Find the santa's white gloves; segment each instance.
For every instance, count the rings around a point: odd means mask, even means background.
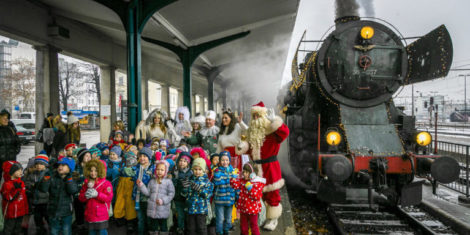
[[[273,108],[271,108],[267,110],[266,118],[271,122],[273,122],[273,121],[275,118],[275,112]]]
[[[98,192],[95,190],[97,189],[91,188],[87,190],[85,194],[85,196],[87,199],[96,198],[98,196]]]

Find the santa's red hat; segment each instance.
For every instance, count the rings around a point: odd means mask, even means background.
[[[267,109],[262,101],[260,101],[260,102],[256,104],[251,107],[251,113],[254,114],[252,113],[257,113],[261,115],[262,116],[266,115],[267,111]]]

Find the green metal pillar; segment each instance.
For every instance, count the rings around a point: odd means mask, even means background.
[[[243,32],[204,43],[195,46],[191,46],[186,49],[173,45],[169,43],[158,40],[145,37],[141,38],[146,41],[163,47],[173,52],[180,58],[183,68],[183,103],[185,107],[186,105],[190,111],[191,109],[191,98],[192,94],[191,77],[191,68],[194,62],[200,54],[206,51],[221,45],[243,37],[244,37],[250,33],[250,31],[246,31],[248,32]]]
[[[162,8],[176,1],[177,0],[152,0],[154,1],[136,0],[123,1],[117,0],[94,0],[97,2],[113,10],[120,18],[126,31],[127,47],[127,57],[128,97],[128,130],[132,133],[134,132],[138,122],[142,119],[142,102],[140,94],[141,92],[141,34],[147,22],[153,14]]]
[[[214,110],[214,80],[209,80],[208,78],[208,109],[210,110]]]

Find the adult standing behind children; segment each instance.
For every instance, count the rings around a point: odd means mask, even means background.
[[[75,115],[71,115],[68,117],[67,124],[67,137],[68,143],[75,143],[78,147],[80,144],[81,134],[80,129],[79,120]]]
[[[223,112],[222,121],[219,135],[218,140],[217,152],[227,151],[230,152],[231,158],[231,165],[235,168],[239,169],[240,173],[242,169],[242,163],[241,154],[244,150],[246,152],[247,149],[243,150],[239,150],[238,147],[241,141],[242,132],[246,131],[249,127],[242,121],[243,113],[239,113],[238,119],[236,119],[234,114],[230,109]]]
[[[46,118],[45,118],[41,127],[38,134],[40,139],[37,141],[43,142],[43,147],[49,157],[52,152],[53,146],[53,142],[55,134],[53,127],[54,127],[53,122],[54,117],[53,113],[47,113]]]
[[[219,127],[215,126],[216,113],[211,110],[206,112],[205,118],[206,116],[205,126],[196,134],[196,138],[191,137],[191,132],[185,132],[186,141],[189,145],[194,146],[200,146],[210,154],[217,152],[218,139],[219,131],[220,131]]]
[[[66,125],[62,122],[62,118],[59,114],[54,117],[53,121],[54,129],[55,133],[53,141],[53,146],[55,151],[55,155],[53,155],[56,159],[59,154],[59,151],[63,150],[65,146],[69,143],[67,139],[67,129]]]
[[[84,171],[85,181],[80,191],[79,198],[80,202],[86,203],[85,210],[85,220],[88,225],[89,234],[95,234],[106,235],[108,226],[109,214],[108,212],[110,209],[113,196],[113,191],[111,183],[106,178],[106,168],[103,162],[97,159],[93,159],[86,163]]]
[[[261,101],[257,104],[252,106],[251,111],[252,116],[248,133],[247,140],[251,149],[251,156],[258,171],[258,176],[266,179],[266,185],[263,190],[263,199],[266,203],[266,217],[267,221],[263,228],[272,231],[277,227],[278,219],[282,213],[282,205],[280,204],[281,198],[279,189],[284,186],[284,180],[281,173],[281,168],[277,158],[281,143],[289,136],[289,129],[283,122],[282,118],[275,115],[273,109],[268,110]]]
[[[16,155],[20,152],[21,148],[21,142],[19,138],[16,134],[16,130],[11,126],[9,124],[10,115],[9,112],[5,110],[0,111],[0,163],[2,166],[5,161],[13,160],[16,161]],[[0,175],[2,173],[0,170]]]

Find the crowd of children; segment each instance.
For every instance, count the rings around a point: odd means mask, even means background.
[[[111,222],[120,227],[125,227],[129,234],[168,234],[170,230],[178,234],[228,234],[232,227],[232,214],[237,216],[240,221],[242,234],[248,234],[249,228],[253,235],[259,234],[257,214],[261,211],[261,200],[264,181],[256,176],[251,163],[246,163],[240,176],[237,168],[230,166],[230,153],[226,151],[212,154],[209,160],[207,153],[200,147],[188,148],[184,141],[180,141],[179,146],[171,146],[168,140],[155,138],[149,143],[141,139],[135,141],[135,145],[124,141],[123,132],[116,130],[109,143],[98,143],[89,149],[80,148],[73,143],[67,145],[57,158],[49,158],[44,151],[35,157],[33,163],[23,172],[21,164],[14,161],[8,161],[3,164],[2,209],[4,213],[4,235],[24,233],[24,216],[33,216],[37,234],[58,234],[69,235],[76,231],[86,231],[90,234],[107,234],[107,228]]]

